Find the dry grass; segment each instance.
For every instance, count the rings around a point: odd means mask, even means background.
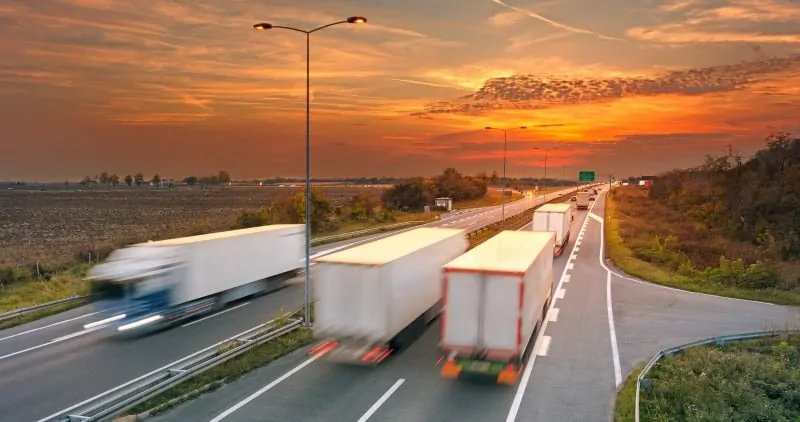
[[[490,206],[499,205],[503,202],[503,198],[500,190],[493,189],[489,189],[486,195],[482,198],[473,200],[453,202],[453,209],[466,209]],[[506,196],[506,202],[512,202],[520,199],[524,196],[517,192],[513,192],[511,196]]]
[[[778,265],[782,281],[773,288],[744,288],[729,276],[732,282],[718,282],[722,277],[709,277],[721,264],[721,257],[732,259],[742,258],[745,271],[767,257],[765,253],[752,245],[728,239],[715,233],[698,221],[649,198],[646,190],[636,187],[618,187],[607,197],[605,233],[609,256],[616,266],[634,276],[653,282],[688,290],[726,296],[792,305],[800,304],[800,285],[792,273],[796,274],[799,263],[782,263]]]
[[[77,252],[153,239],[158,239],[197,234],[230,229],[242,211],[259,209],[277,198],[296,194],[300,188],[237,188],[156,190],[147,188],[88,191],[0,191],[0,267],[13,267],[39,262],[44,266],[58,265],[74,261]],[[323,189],[324,195],[338,205],[356,195],[369,196],[375,204],[379,202],[383,188],[337,187]]]

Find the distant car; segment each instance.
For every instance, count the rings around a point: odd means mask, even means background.
[[[597,189],[593,189],[593,194],[595,194],[595,196],[598,192],[598,190]]]
[[[570,200],[570,201],[574,202],[577,201],[577,197],[576,196],[572,196]]]
[[[594,201],[595,200],[595,196],[590,196],[589,199],[590,201]]]

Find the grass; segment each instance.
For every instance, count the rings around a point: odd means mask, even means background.
[[[689,349],[660,361],[646,377],[652,381],[651,389],[642,389],[640,397],[640,419],[647,422],[688,421],[723,421],[727,422],[764,421],[776,422],[800,420],[800,335],[794,333],[784,340],[778,337],[730,342],[717,346],[706,346]],[[619,409],[615,416],[632,416],[629,393],[624,387],[617,400],[618,404],[622,401],[628,410]],[[617,421],[631,421],[631,419],[617,419]]]
[[[614,422],[634,422],[635,418],[635,399],[636,383],[639,375],[647,363],[642,363],[635,368],[627,377],[618,391],[616,397],[614,408]]]
[[[605,236],[608,256],[614,265],[630,275],[655,283],[686,290],[722,296],[761,301],[785,305],[800,305],[800,280],[788,275],[797,272],[798,263],[782,262],[775,266],[783,269],[783,276],[776,274],[773,278],[784,278],[772,287],[741,287],[747,283],[759,282],[768,277],[757,278],[754,273],[766,271],[763,261],[766,257],[754,246],[725,238],[712,232],[699,222],[649,198],[644,190],[637,187],[618,187],[607,196],[605,215]],[[736,262],[736,258],[743,258],[743,262]]]
[[[145,412],[150,412],[151,416],[162,413],[183,403],[215,390],[224,385],[232,382],[249,373],[297,350],[312,343],[313,339],[312,329],[302,327],[256,347],[243,354],[211,368],[152,398],[135,406],[125,413],[132,414],[139,414]],[[219,353],[225,352],[228,348],[221,346]],[[299,318],[303,311],[293,314]],[[289,322],[287,317],[284,324]]]
[[[29,281],[10,284],[0,287],[0,313],[66,298],[75,295],[81,296],[88,293],[88,286],[83,279],[85,273],[89,266],[83,263],[56,274],[49,279],[33,279]]]
[[[462,209],[469,209],[473,208],[493,206],[502,204],[503,198],[501,191],[494,189],[489,189],[487,193],[484,197],[475,200],[459,201],[454,201],[453,206],[453,210]],[[517,192],[512,192],[512,196],[506,196],[506,202],[516,201],[523,198],[523,195]]]
[[[336,230],[320,233],[316,235],[312,235],[312,239],[317,238],[323,238],[331,236],[371,229],[383,231],[383,227],[414,221],[420,221],[425,222],[434,221],[441,212],[429,212],[431,213],[417,212],[396,212],[392,221],[378,223],[368,221],[364,222],[358,221],[350,221],[343,224]],[[319,245],[324,244],[327,242],[315,242],[314,245]],[[345,239],[345,237],[333,240],[338,241]],[[400,228],[405,227],[411,226],[401,226]]]

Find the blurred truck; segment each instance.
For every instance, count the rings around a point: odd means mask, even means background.
[[[318,301],[315,305],[314,332],[323,341],[310,350],[310,355],[323,355],[326,360],[365,365],[377,365],[393,352],[409,345],[424,332],[427,326],[441,311],[441,267],[467,250],[468,244],[465,230],[438,228],[419,228],[315,259],[315,290]]]
[[[445,265],[443,271],[444,308],[441,323],[441,336],[440,347],[443,353],[440,374],[447,378],[488,379],[501,384],[516,384],[524,362],[529,355],[534,344],[533,335],[543,322],[554,291],[552,252],[556,236],[551,232],[504,231]]]
[[[576,208],[586,210],[589,208],[590,200],[591,195],[589,191],[579,191],[576,195],[577,199],[576,200]]]
[[[575,218],[572,214],[572,206],[568,203],[557,203],[555,204],[545,204],[535,210],[533,216],[532,227],[532,231],[545,232],[551,232],[555,234],[555,239],[554,256],[560,256],[563,252],[569,242],[571,221]]]
[[[298,274],[304,255],[304,225],[269,225],[267,226],[136,244],[112,252],[105,262],[92,268],[88,276],[95,305],[102,310],[103,319],[85,325],[86,330],[112,326],[119,332],[142,334],[194,317],[223,308],[228,303],[242,298],[282,287],[285,281]]]

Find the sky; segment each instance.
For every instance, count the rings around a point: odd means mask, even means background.
[[[576,178],[579,170],[597,171],[598,177],[644,175],[700,164],[706,154],[721,155],[731,150],[746,157],[763,147],[766,135],[783,131],[800,135],[800,4],[795,0],[260,0],[2,0],[0,10],[0,180],[72,180],[106,171],[122,175],[139,172],[177,178],[228,170],[235,180],[305,174],[305,34],[283,29],[255,31],[252,24],[262,22],[308,30],[353,16],[365,16],[368,23],[336,25],[310,35],[312,176],[321,177],[433,175],[450,166],[464,173],[503,171],[504,132],[483,129],[528,127],[507,132],[507,176],[543,177],[553,177]]]

